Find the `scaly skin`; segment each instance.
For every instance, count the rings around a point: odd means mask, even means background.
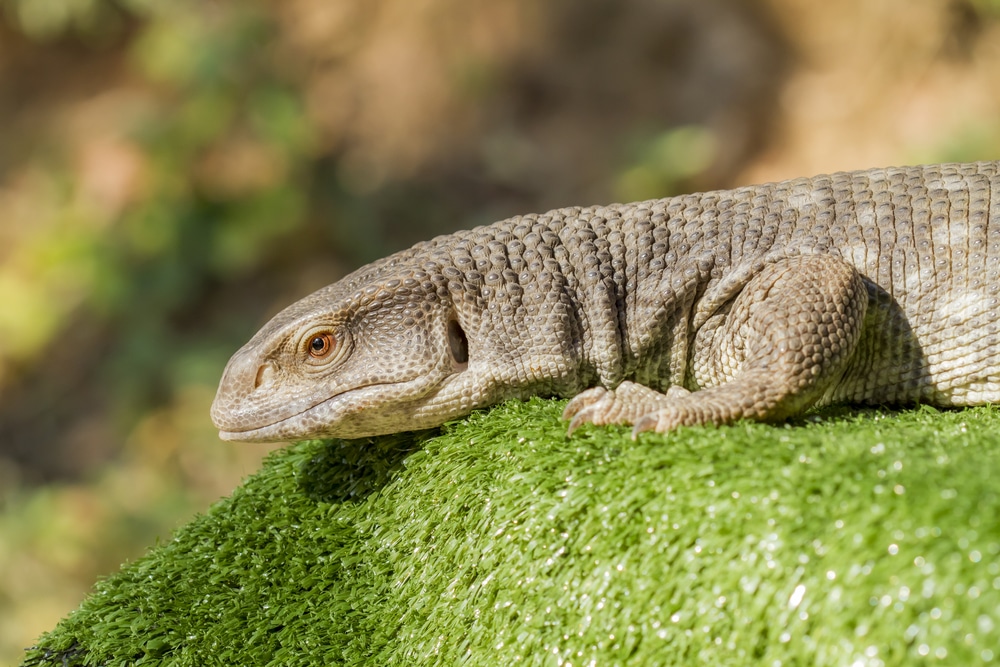
[[[539,395],[574,397],[565,410],[572,430],[582,424],[634,424],[636,432],[742,419],[779,420],[827,403],[969,405],[1000,401],[1000,162],[868,170],[629,204],[566,209],[518,217],[427,241],[367,266],[281,311],[233,357],[224,373],[211,414],[223,440],[278,441],[325,436],[350,438],[432,427],[501,400]]]

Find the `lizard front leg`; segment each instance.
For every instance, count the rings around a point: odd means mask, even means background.
[[[852,266],[833,255],[800,255],[768,264],[736,295],[728,311],[708,326],[709,347],[696,363],[706,365],[707,374],[723,378],[721,383],[695,392],[669,391],[666,395],[633,383],[624,383],[615,390],[587,390],[568,404],[563,418],[571,418],[571,431],[583,423],[634,425],[633,435],[648,430],[663,432],[687,425],[730,423],[742,418],[769,421],[782,420],[811,406],[838,381],[860,338],[869,296],[862,278]]]

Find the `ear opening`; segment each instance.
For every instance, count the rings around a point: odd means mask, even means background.
[[[447,328],[449,347],[453,360],[456,366],[459,370],[465,370],[468,365],[469,354],[468,347],[468,339],[458,320],[452,319],[448,323]]]

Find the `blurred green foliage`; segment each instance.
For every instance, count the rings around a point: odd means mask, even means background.
[[[275,240],[301,229],[305,218],[306,166],[310,158],[310,132],[295,90],[278,75],[263,45],[270,39],[269,17],[254,3],[216,4],[211,12],[197,11],[198,2],[128,3],[123,6],[143,20],[126,46],[127,57],[140,77],[161,87],[155,105],[143,100],[137,113],[122,114],[124,123],[84,168],[96,172],[89,199],[86,179],[70,156],[51,156],[38,176],[51,206],[34,219],[30,241],[19,244],[0,270],[0,299],[16,305],[0,319],[0,355],[9,359],[38,359],[75,318],[87,312],[111,323],[123,367],[110,374],[124,414],[133,415],[152,389],[164,383],[175,369],[180,348],[190,351],[190,341],[179,338],[170,320],[197,306],[211,280],[230,280],[257,265]],[[116,9],[101,2],[7,3],[28,35],[49,38],[64,30],[86,31]],[[214,364],[199,379],[209,385],[215,372]],[[112,172],[110,184],[101,183],[101,172]]]
[[[113,4],[104,0],[6,0],[4,7],[11,18],[27,35],[37,39],[49,39],[71,30],[87,35],[97,35],[104,34],[121,20],[121,16],[113,9]]]
[[[972,5],[980,11],[996,16],[1000,16],[1000,0],[972,0]]]
[[[716,139],[710,128],[696,125],[683,125],[634,142],[633,152],[635,156],[632,166],[627,167],[617,179],[616,189],[621,201],[635,201],[662,197],[681,193],[685,184],[692,178],[701,174],[713,164],[717,151]]]

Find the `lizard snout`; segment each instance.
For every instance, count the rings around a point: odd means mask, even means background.
[[[211,410],[211,418],[217,428],[228,431],[241,430],[249,426],[246,411],[249,398],[259,390],[273,386],[278,372],[270,361],[260,362],[257,355],[237,353],[230,361],[223,373]]]

